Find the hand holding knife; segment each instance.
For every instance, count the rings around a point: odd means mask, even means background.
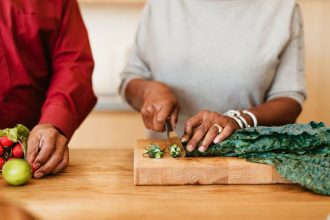
[[[176,144],[178,148],[179,146],[181,153],[181,157],[185,157],[185,150],[183,146],[181,141],[176,132],[173,128],[171,124],[170,119],[167,119],[165,124],[167,135],[168,140],[171,146],[172,145]]]

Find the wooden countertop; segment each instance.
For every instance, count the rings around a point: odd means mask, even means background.
[[[71,165],[65,172],[57,176],[48,177],[40,180],[32,180],[28,185],[21,187],[8,186],[0,177],[0,189],[1,195],[0,202],[12,202],[26,209],[36,216],[42,219],[178,219],[304,219],[325,219],[330,213],[330,197],[317,195],[307,191],[296,185],[224,185],[202,186],[133,186],[133,149],[120,150],[71,150]]]

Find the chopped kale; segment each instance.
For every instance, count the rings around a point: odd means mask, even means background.
[[[179,147],[175,144],[174,144],[170,146],[169,147],[170,155],[174,158],[181,157],[181,148]]]
[[[151,158],[159,159],[163,157],[164,155],[164,151],[162,150],[161,149],[159,145],[155,144],[150,144],[148,149],[147,147],[144,152],[144,155],[148,155]]]

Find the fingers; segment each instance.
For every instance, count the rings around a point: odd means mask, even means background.
[[[36,169],[40,168],[42,165],[46,163],[46,162],[54,152],[55,151],[56,143],[57,138],[59,134],[56,130],[51,130],[46,132],[44,132],[46,133],[42,136],[40,141],[44,143],[40,146],[41,148],[41,149],[39,153],[35,159],[33,163],[34,163],[35,170]]]
[[[55,146],[55,150],[54,152],[49,158],[46,162],[46,163],[41,166],[34,174],[35,179],[36,178],[40,178],[45,175],[52,173],[57,166],[62,162],[64,153],[66,148],[67,148],[67,142],[65,137],[61,135],[58,135],[56,139]]]
[[[149,105],[150,106],[145,106],[141,108],[141,114],[145,125],[147,129],[152,129],[153,120],[154,114],[154,110],[153,106]]]
[[[214,143],[217,144],[221,142],[230,136],[235,130],[236,129],[229,125],[226,125],[221,133],[217,135],[214,139]]]
[[[181,140],[183,142],[189,141],[186,147],[187,151],[193,151],[197,147],[200,142],[202,144],[197,148],[201,152],[205,152],[212,143],[219,143],[227,138],[237,129],[239,129],[239,127],[235,121],[232,118],[226,117],[214,112],[205,111],[201,111],[201,112],[194,116],[186,122],[185,128],[185,132]],[[220,130],[222,130],[219,135]]]
[[[210,144],[214,141],[215,137],[219,134],[219,130],[218,127],[214,126],[212,126],[207,133],[203,141],[201,146],[197,149],[201,152],[205,152],[208,148]]]
[[[188,141],[191,137],[196,127],[197,128],[201,123],[202,119],[200,115],[198,114],[192,117],[193,118],[188,119],[185,125],[184,131],[184,135],[182,136],[181,141],[184,142]]]
[[[28,139],[27,144],[28,145],[26,159],[28,162],[28,163],[32,165],[34,161],[38,154],[38,150],[40,139],[34,132],[33,132],[32,131]]]
[[[159,109],[158,113],[154,119],[153,128],[155,131],[162,132],[165,130],[165,122],[166,120],[171,114],[174,106],[170,105],[166,105]]]
[[[64,156],[62,160],[53,171],[52,174],[57,174],[65,169],[69,164],[69,151],[67,147],[66,147],[64,152]]]
[[[32,166],[35,171],[34,176],[36,178],[40,178],[45,175],[55,172],[59,172],[67,166],[68,160],[67,138],[59,132],[59,130],[50,124],[40,124],[35,126],[31,132],[28,141],[28,149],[26,157],[28,161]]]
[[[179,113],[180,109],[179,106],[177,106],[172,113],[170,119],[172,128],[175,128],[178,121]]]
[[[140,110],[145,124],[147,128],[156,131],[160,132],[165,130],[165,121],[171,117],[172,112],[176,109],[177,105],[177,100],[170,88],[170,87],[163,83],[151,80],[145,85],[141,100],[143,103],[141,110]]]
[[[188,142],[186,150],[190,152],[194,150],[198,144],[203,138],[207,132],[209,130],[204,126],[206,125],[200,125],[196,130],[189,142]]]
[[[169,103],[165,103],[163,104],[155,105],[151,105],[144,107],[141,108],[141,114],[145,125],[147,129],[150,129],[159,132],[163,132],[165,129],[165,122],[167,118],[171,117],[171,122],[172,126],[173,124],[175,125],[177,120],[179,111],[178,107],[175,105]],[[172,116],[173,114],[173,118],[172,120]]]

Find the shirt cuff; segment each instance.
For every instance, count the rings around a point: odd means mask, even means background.
[[[287,97],[292,99],[296,101],[300,104],[301,108],[303,108],[303,105],[306,98],[306,94],[302,93],[294,92],[284,92],[282,93],[277,93],[272,95],[267,98],[267,101],[271,101],[270,100],[282,97]]]
[[[49,105],[43,110],[39,124],[51,124],[58,129],[70,140],[74,133],[76,128],[78,127],[78,119],[76,115],[74,114],[64,106],[58,105]]]

